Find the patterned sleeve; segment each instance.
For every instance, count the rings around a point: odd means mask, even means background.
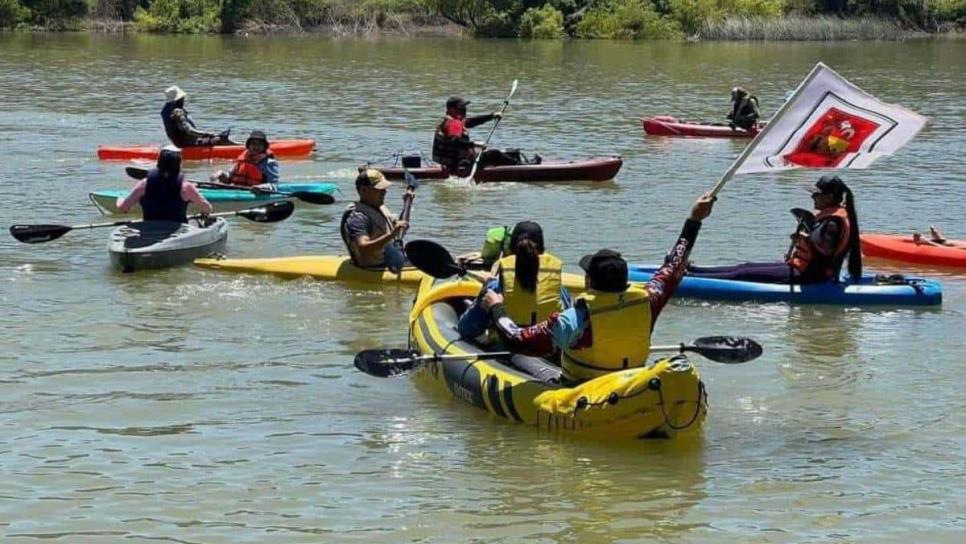
[[[664,263],[652,277],[645,287],[649,293],[650,297],[652,330],[660,313],[669,300],[687,269],[688,260],[702,223],[688,219],[683,226],[680,236],[666,257]]]

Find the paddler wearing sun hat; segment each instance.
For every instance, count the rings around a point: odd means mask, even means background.
[[[199,130],[191,119],[185,105],[187,94],[179,86],[171,86],[165,90],[165,104],[160,112],[166,134],[173,144],[179,148],[216,145],[233,145],[228,136],[229,130],[224,131],[219,134]]]

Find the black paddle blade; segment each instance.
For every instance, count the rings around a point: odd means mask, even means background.
[[[405,247],[405,252],[410,262],[419,270],[437,279],[445,279],[457,274],[463,273],[463,269],[458,265],[448,251],[440,245],[429,240],[414,240],[407,243]]]
[[[795,218],[799,225],[803,225],[810,230],[815,227],[816,217],[811,211],[801,208],[793,208],[789,210]]]
[[[712,361],[729,364],[735,364],[747,362],[755,359],[762,355],[763,351],[762,346],[750,338],[727,336],[713,336],[700,338],[694,341],[693,346],[685,346],[683,350],[695,352]]]
[[[408,168],[404,168],[404,177],[408,188],[417,189],[419,186],[418,180],[411,173]]]
[[[327,205],[335,203],[335,198],[330,194],[321,192],[305,191],[298,191],[300,192],[287,193],[302,201],[313,204],[323,205]]]
[[[354,359],[354,366],[363,372],[376,377],[388,377],[400,375],[412,369],[416,364],[418,353],[410,350],[392,349],[372,349],[359,352]]]
[[[148,174],[148,169],[134,166],[129,166],[125,168],[126,174],[132,178],[141,180],[146,178]]]
[[[236,212],[236,214],[252,221],[269,223],[282,221],[291,216],[294,211],[294,204],[289,201],[277,201],[268,204]]]
[[[68,232],[72,230],[72,227],[60,225],[12,225],[9,229],[11,235],[19,241],[25,243],[34,244],[47,242],[61,237]]]

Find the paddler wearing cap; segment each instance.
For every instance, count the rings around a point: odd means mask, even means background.
[[[449,175],[465,176],[469,174],[476,155],[485,147],[483,143],[471,140],[468,129],[475,127],[502,117],[501,111],[467,118],[467,106],[471,103],[461,97],[453,96],[447,100],[445,117],[437,126],[434,136],[432,151],[432,159],[443,166]],[[487,150],[480,160],[480,166],[502,164],[517,164],[518,161],[497,150]]]
[[[862,276],[862,266],[857,215],[852,192],[837,175],[823,175],[810,190],[816,212],[812,215],[804,210],[792,210],[801,212],[798,226],[793,234],[791,247],[784,261],[765,263],[743,263],[731,266],[713,267],[690,267],[687,272],[689,276],[763,283],[796,284],[810,284],[837,280],[846,257],[849,261],[848,270],[851,277],[857,278]]]
[[[561,300],[569,300],[569,294],[562,284],[562,260],[546,252],[542,228],[538,223],[531,221],[522,221],[513,228],[508,247],[504,254],[495,264],[496,271],[494,276],[484,283],[476,300],[460,317],[457,329],[463,338],[472,338],[485,333],[489,322],[489,313],[480,306],[485,293],[492,291],[503,295],[503,306],[507,316],[519,326],[533,325],[546,319],[553,313],[561,310]]]
[[[191,119],[185,105],[187,94],[177,86],[171,86],[165,90],[165,104],[161,111],[164,129],[168,137],[174,145],[180,148],[217,145],[235,145],[228,137],[228,130],[218,134],[199,130]]]
[[[732,128],[738,127],[748,131],[753,131],[757,130],[757,124],[760,117],[760,113],[757,98],[742,87],[734,87],[731,92],[732,111],[727,116]]]
[[[197,189],[194,184],[185,182],[181,167],[181,150],[173,146],[165,146],[160,151],[156,166],[149,171],[147,177],[136,184],[128,195],[117,199],[117,208],[121,213],[125,213],[138,204],[142,207],[144,221],[167,221],[187,223],[187,206],[192,202],[198,205],[204,215],[212,212],[212,206]]]
[[[270,143],[264,131],[260,130],[253,130],[245,143],[245,151],[237,157],[234,165],[230,171],[218,171],[212,176],[212,180],[216,180],[225,183],[250,187],[265,184],[277,184],[279,180],[279,165],[274,154],[269,149]]]
[[[619,252],[604,248],[581,259],[580,266],[585,272],[586,291],[575,298],[573,306],[561,312],[554,312],[545,321],[526,327],[519,327],[507,314],[503,296],[490,290],[484,297],[482,306],[489,311],[495,329],[511,350],[534,356],[551,357],[559,353],[564,374],[570,381],[580,382],[612,372],[645,365],[649,356],[651,332],[660,313],[680,281],[703,220],[711,214],[715,197],[705,193],[696,201],[677,241],[667,256],[663,265],[645,285],[628,284],[628,265]]]
[[[386,192],[392,185],[379,170],[372,169],[363,169],[354,181],[359,195],[358,201],[349,205],[343,214],[340,226],[340,233],[353,262],[356,266],[369,269],[385,269],[387,265],[385,255],[386,250],[394,250],[396,246],[391,242],[409,227],[408,222],[397,218],[384,204]],[[403,197],[404,201],[412,197],[414,189],[408,188]]]

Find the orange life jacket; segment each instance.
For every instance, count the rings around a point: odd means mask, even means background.
[[[267,158],[275,158],[271,151],[253,156],[247,149],[238,157],[229,177],[229,183],[244,186],[253,186],[258,185],[264,182],[264,177],[258,164]]]
[[[804,274],[817,268],[825,278],[832,279],[837,275],[849,247],[850,232],[851,228],[846,209],[841,205],[820,210],[816,215],[816,223],[808,234],[799,234],[796,240],[795,246],[788,261],[789,265]],[[842,231],[833,255],[824,255],[816,250],[812,236],[820,231],[824,223],[837,219],[842,227]]]

